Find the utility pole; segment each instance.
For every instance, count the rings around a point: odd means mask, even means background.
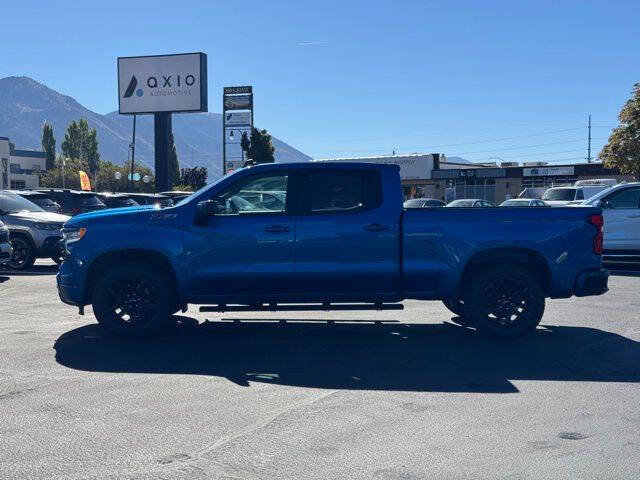
[[[588,121],[588,154],[587,159],[588,163],[591,163],[591,114],[589,114]]]

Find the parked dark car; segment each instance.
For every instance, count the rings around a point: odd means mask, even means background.
[[[173,202],[172,199],[164,195],[159,194],[147,193],[127,193],[128,196],[135,201],[140,205],[154,205],[158,206],[162,208],[173,206]]]
[[[440,207],[444,207],[446,204],[442,201],[437,199],[431,198],[415,198],[413,199],[409,199],[403,203],[404,208],[419,208]]]
[[[134,207],[140,204],[128,195],[123,193],[108,193],[98,193],[97,196],[106,206],[108,208],[113,208]]]
[[[60,213],[67,215],[74,216],[82,213],[86,213],[107,208],[103,202],[98,198],[96,194],[92,192],[78,191],[66,189],[40,189],[39,192],[45,193],[47,197],[60,205],[61,209]]]
[[[37,205],[46,211],[56,213],[61,213],[61,206],[56,202],[47,196],[47,194],[41,192],[29,190],[18,190],[13,192]]]

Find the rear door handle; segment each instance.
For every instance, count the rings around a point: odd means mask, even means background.
[[[280,233],[287,232],[291,229],[289,227],[281,225],[273,225],[265,228],[265,231],[272,233]]]
[[[377,232],[389,230],[389,227],[385,225],[379,224],[369,224],[364,227],[364,229],[368,231]]]

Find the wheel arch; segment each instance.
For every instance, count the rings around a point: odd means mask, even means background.
[[[101,272],[119,263],[137,263],[152,266],[165,273],[171,283],[170,288],[176,295],[176,299],[179,305],[181,305],[180,290],[177,276],[175,270],[167,257],[160,252],[154,250],[134,248],[104,252],[92,261],[87,271],[86,279],[85,302],[90,303],[96,281]]]
[[[492,247],[480,251],[473,254],[466,263],[462,273],[460,283],[457,288],[460,295],[463,291],[465,286],[475,271],[485,265],[508,264],[517,264],[523,266],[534,273],[544,291],[546,296],[551,296],[553,289],[553,277],[547,260],[538,252],[532,249],[524,247]]]

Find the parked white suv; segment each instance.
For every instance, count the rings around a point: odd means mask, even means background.
[[[630,261],[640,261],[640,182],[635,182],[616,185],[600,192],[580,205],[599,206],[603,209],[604,223],[604,256],[606,261],[619,261],[624,264]]]

